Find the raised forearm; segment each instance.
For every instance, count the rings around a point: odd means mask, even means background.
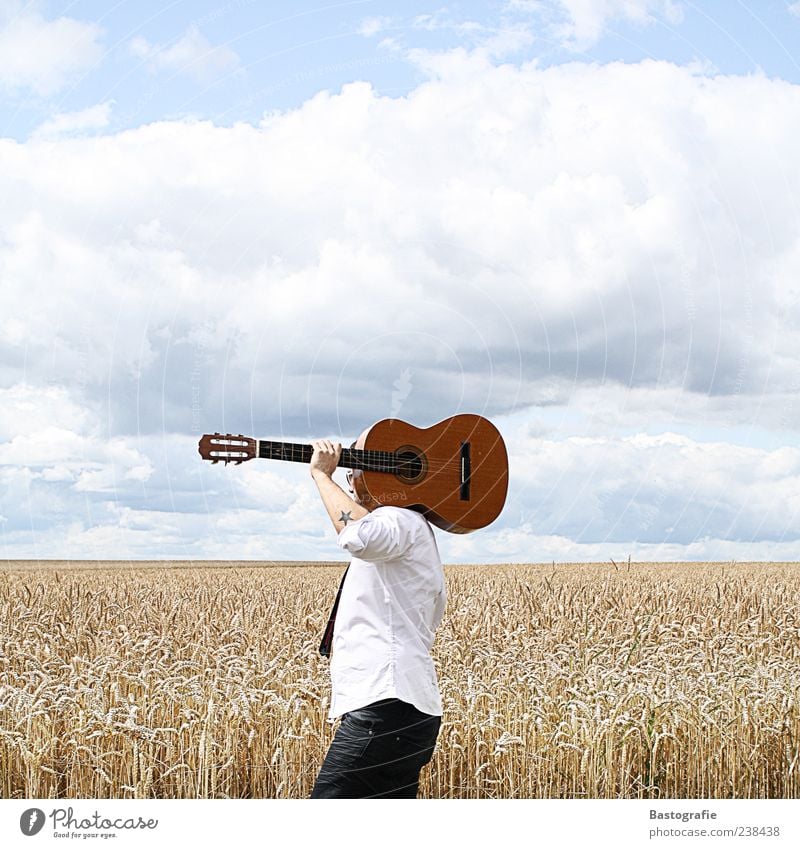
[[[329,516],[338,534],[350,521],[359,519],[368,514],[368,510],[358,504],[344,492],[338,484],[327,474],[321,471],[313,471],[312,476],[318,488],[321,498]]]
[[[339,443],[334,444],[328,440],[318,440],[313,443],[313,452],[310,462],[311,475],[318,487],[320,495],[332,522],[338,534],[350,521],[359,519],[367,514],[368,510],[358,504],[343,491],[332,479],[332,475],[338,464],[341,454],[341,447]]]

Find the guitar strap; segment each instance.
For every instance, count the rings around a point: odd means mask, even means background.
[[[332,644],[334,628],[338,606],[340,602],[342,591],[347,573],[350,567],[349,563],[342,577],[336,597],[318,650],[323,657],[330,657],[332,650]]]

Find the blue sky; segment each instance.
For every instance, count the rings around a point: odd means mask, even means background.
[[[584,12],[590,32],[577,38],[565,37],[558,28],[570,22],[569,9],[556,2],[427,3],[372,0],[332,3],[197,0],[171,3],[122,2],[23,3],[5,1],[7,24],[34,14],[51,23],[63,17],[94,28],[91,43],[97,50],[45,96],[31,96],[31,89],[21,86],[0,105],[0,123],[4,135],[22,140],[55,111],[72,113],[113,101],[108,129],[118,130],[157,120],[189,116],[209,118],[220,124],[259,120],[265,112],[295,108],[322,88],[335,91],[354,79],[368,80],[380,95],[403,96],[425,78],[407,58],[408,49],[445,50],[463,46],[470,49],[505,35],[511,43],[498,51],[503,59],[515,62],[535,60],[544,66],[566,62],[637,62],[647,58],[663,59],[680,64],[701,63],[723,74],[761,73],[796,83],[800,75],[800,18],[785,0],[638,3],[647,19],[625,14],[625,3],[582,3],[575,6],[608,10],[607,15],[594,11],[602,29],[595,32],[590,14]],[[160,69],[134,46],[142,41],[165,60]],[[188,52],[171,63],[164,55],[182,43]],[[198,40],[193,49],[185,41],[194,32]]]
[[[505,433],[513,463],[508,507],[492,528],[464,537],[439,534],[445,559],[466,562],[640,559],[800,559],[800,404],[796,337],[800,284],[800,169],[795,151],[800,112],[800,3],[654,0],[499,0],[493,3],[261,3],[248,0],[160,4],[0,1],[0,550],[5,557],[329,559],[339,556],[305,468],[254,462],[233,470],[207,467],[195,455],[198,434],[223,429],[298,442],[325,435],[349,442],[372,421],[394,413],[422,427],[463,410],[487,414]]]

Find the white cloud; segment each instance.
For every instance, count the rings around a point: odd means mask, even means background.
[[[169,45],[152,44],[142,37],[136,37],[130,43],[129,48],[132,55],[143,60],[148,68],[153,72],[165,72],[185,73],[199,80],[203,81],[239,64],[239,56],[227,46],[214,47],[197,27],[192,26],[176,41]]]
[[[509,0],[505,8],[512,13],[532,14],[548,22],[551,35],[567,48],[576,51],[586,50],[603,38],[609,27],[618,22],[630,23],[636,26],[648,26],[659,20],[664,20],[671,24],[678,24],[683,18],[682,5],[674,0]]]
[[[60,136],[83,134],[106,128],[109,125],[113,101],[108,101],[85,109],[74,112],[58,113],[40,125],[35,131],[32,137],[36,139],[52,138]]]
[[[29,90],[41,96],[49,96],[59,91],[102,57],[103,51],[100,41],[103,31],[98,25],[64,16],[48,20],[38,10],[38,3],[24,4],[6,1],[0,7],[0,91],[15,94]]]
[[[101,424],[61,391],[18,386],[0,393],[4,417],[0,422],[5,429],[25,412],[28,430],[0,444],[0,524],[6,556],[264,559],[340,559],[327,518],[310,480],[307,465],[254,461],[238,466],[211,465],[198,459],[196,437],[188,434],[103,438]],[[509,449],[512,472],[508,503],[497,525],[463,538],[439,533],[443,556],[449,561],[585,561],[632,556],[637,559],[798,559],[800,550],[797,516],[800,509],[800,448],[755,449],[722,442],[703,442],[673,433],[542,438],[529,434],[530,415],[518,413],[513,419],[498,419]],[[54,403],[60,400],[61,420],[53,424]]]
[[[445,562],[474,563],[539,563],[602,562],[610,564],[613,559],[621,569],[629,556],[633,561],[658,562],[795,562],[799,559],[800,545],[796,542],[748,541],[702,538],[689,544],[625,542],[582,543],[564,536],[537,536],[530,527],[524,525],[515,529],[500,531],[490,529],[482,532],[482,536],[440,537],[440,551]]]
[[[0,248],[1,314],[8,327],[3,369],[17,381],[24,360],[39,378],[82,384],[97,403],[108,396],[135,399],[140,426],[179,429],[186,420],[194,366],[205,411],[221,410],[223,377],[230,411],[240,416],[288,415],[292,425],[334,408],[353,422],[391,410],[391,383],[404,367],[415,372],[415,386],[404,406],[409,415],[429,414],[428,397],[437,392],[443,411],[463,405],[500,413],[516,405],[546,400],[549,382],[668,386],[719,396],[792,390],[796,378],[793,363],[800,231],[789,186],[798,168],[791,141],[800,129],[800,94],[795,86],[762,78],[705,78],[665,63],[513,69],[455,54],[429,62],[438,77],[401,99],[379,98],[365,83],[348,86],[337,97],[321,93],[298,110],[266,119],[262,126],[161,123],[102,138],[0,143],[7,203],[0,215],[5,238]],[[111,426],[130,429],[132,409],[127,402]]]
[[[510,455],[511,483],[506,509],[499,523],[475,534],[459,537],[443,534],[439,544],[444,558],[451,561],[547,562],[624,560],[629,554],[635,560],[799,560],[800,540],[797,521],[800,510],[800,448],[755,449],[724,442],[704,442],[675,434],[577,437],[546,439],[528,436],[511,419],[497,421],[506,437]],[[525,415],[516,423],[524,425]]]
[[[71,557],[82,559],[173,557],[275,559],[307,556],[316,559],[337,558],[324,508],[313,492],[307,467],[260,463],[228,468],[199,461],[196,436],[103,437],[101,423],[62,389],[38,389],[22,385],[0,391],[0,537],[6,558]],[[19,431],[9,438],[8,429]]]
[[[384,16],[374,16],[363,19],[360,23],[358,29],[358,33],[365,37],[371,37],[383,32],[395,23],[394,19]]]
[[[76,431],[86,431],[89,426],[89,416],[79,403],[75,403],[64,388],[52,386],[33,386],[22,383],[8,388],[0,388],[0,441],[8,441],[17,436],[38,432],[58,422],[59,426]]]
[[[672,543],[686,545],[706,538],[751,541],[760,539],[800,542],[796,528],[800,502],[800,449],[786,448],[770,451],[717,442],[700,442],[665,432],[655,437],[642,434],[620,438],[596,437],[572,437],[562,441],[534,440],[513,457],[514,466],[525,487],[525,502],[537,505],[523,517],[538,535],[557,535],[589,543],[612,542]]]
[[[405,31],[436,32],[457,36],[459,43],[465,48],[469,48],[474,55],[486,57],[493,60],[499,60],[513,55],[534,42],[536,38],[535,28],[531,26],[526,15],[522,20],[518,20],[516,15],[502,14],[498,22],[490,24],[475,20],[456,17],[453,10],[444,6],[432,13],[419,14],[403,22],[402,28],[397,22],[392,22],[398,35],[380,42],[380,47],[399,52]],[[418,50],[406,48],[405,53],[413,56]],[[521,11],[514,7],[513,12]]]
[[[792,16],[800,17],[800,2],[791,3],[787,6],[787,10]]]
[[[0,381],[18,393],[0,417],[3,456],[27,454],[29,466],[5,465],[4,539],[15,551],[29,539],[32,514],[41,544],[54,546],[68,516],[75,546],[105,537],[93,527],[126,519],[131,550],[144,551],[150,523],[153,548],[198,550],[210,513],[217,521],[210,550],[224,549],[228,531],[238,538],[230,553],[259,548],[243,529],[254,511],[270,503],[283,534],[272,550],[288,552],[312,499],[301,470],[247,471],[224,478],[203,470],[187,434],[222,429],[300,441],[326,432],[349,438],[396,407],[397,382],[406,371],[400,416],[423,426],[460,410],[522,415],[532,431],[514,435],[515,464],[527,482],[498,527],[448,545],[522,557],[523,538],[550,539],[548,552],[574,545],[651,546],[663,542],[697,552],[703,540],[788,545],[796,499],[794,455],[733,445],[752,426],[796,434],[798,295],[800,228],[792,186],[800,181],[794,140],[800,133],[800,88],[763,77],[707,77],[667,63],[498,67],[481,55],[417,55],[430,80],[401,98],[380,97],[364,82],[314,97],[298,109],[269,116],[258,126],[165,121],[114,135],[0,140],[0,357]],[[698,432],[685,443],[633,441],[635,434],[691,427],[729,428],[713,450]],[[330,552],[322,513],[305,549]],[[528,456],[541,456],[548,478],[529,467]]]
[[[47,482],[70,482],[76,491],[115,491],[122,481],[147,481],[153,472],[151,464],[126,438],[119,437],[106,440],[100,436],[99,422],[62,388],[41,388],[20,384],[0,390],[0,440],[0,468],[24,468],[32,474],[31,479],[41,479]]]

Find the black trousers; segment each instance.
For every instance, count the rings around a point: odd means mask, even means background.
[[[416,798],[421,768],[431,760],[439,731],[441,719],[421,712],[413,706],[398,699],[387,699],[345,714],[328,751],[312,791],[311,798]]]

